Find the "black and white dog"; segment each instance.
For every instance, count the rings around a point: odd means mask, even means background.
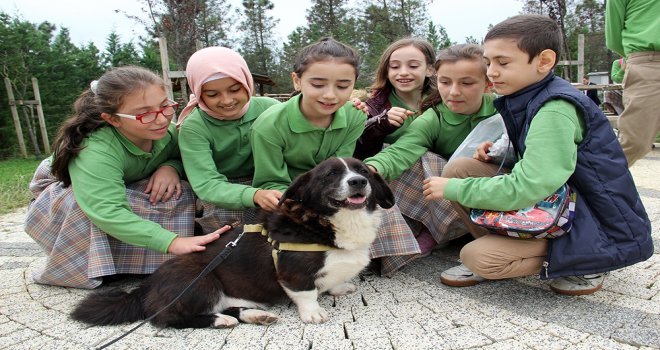
[[[394,196],[385,181],[377,174],[371,171],[359,160],[352,158],[331,158],[296,178],[284,194],[277,210],[265,216],[264,226],[274,244],[260,233],[245,233],[226,260],[205,277],[201,279],[175,303],[150,321],[156,326],[181,328],[232,327],[240,321],[248,323],[269,324],[277,321],[277,315],[263,310],[267,305],[286,300],[287,296],[296,304],[301,319],[307,323],[321,323],[328,319],[327,313],[318,303],[319,294],[326,292],[335,296],[354,292],[357,288],[348,282],[370,263],[369,250],[381,221],[381,209],[394,206]],[[129,292],[116,288],[91,294],[82,301],[71,314],[74,319],[94,325],[110,325],[143,320],[159,311],[179,294],[229,242],[235,240],[242,231],[240,227],[223,234],[219,240],[207,246],[205,251],[176,257],[164,263],[137,288]]]

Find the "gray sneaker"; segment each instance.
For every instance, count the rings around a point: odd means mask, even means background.
[[[589,295],[601,289],[604,281],[604,274],[590,274],[592,275],[574,276],[563,277],[552,280],[549,285],[553,291],[559,294],[575,296],[580,295]]]
[[[477,284],[487,279],[476,274],[469,270],[469,268],[462,264],[457,266],[450,268],[442,272],[440,276],[440,280],[443,284],[455,287],[461,287],[472,286]]]

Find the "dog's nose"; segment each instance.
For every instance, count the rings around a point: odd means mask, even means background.
[[[366,186],[368,181],[365,177],[361,176],[355,176],[349,179],[348,180],[348,185],[353,188],[361,189],[365,187]]]

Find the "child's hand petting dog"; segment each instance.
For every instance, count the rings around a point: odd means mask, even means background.
[[[256,205],[265,210],[270,212],[276,209],[280,200],[282,196],[281,192],[277,190],[268,190],[260,189],[255,192],[253,201]]]
[[[202,236],[184,237],[177,237],[173,240],[168,248],[168,253],[179,255],[202,251],[207,248],[204,246],[218,239],[222,233],[226,232],[232,229],[230,225],[226,225],[221,228],[211,233]]]

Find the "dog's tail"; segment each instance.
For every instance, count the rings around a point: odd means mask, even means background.
[[[142,288],[138,288],[130,292],[127,292],[118,288],[114,288],[109,290],[96,292],[88,296],[80,302],[70,316],[75,320],[94,325],[115,325],[124,323],[135,322],[146,318],[142,302],[144,295]]]

